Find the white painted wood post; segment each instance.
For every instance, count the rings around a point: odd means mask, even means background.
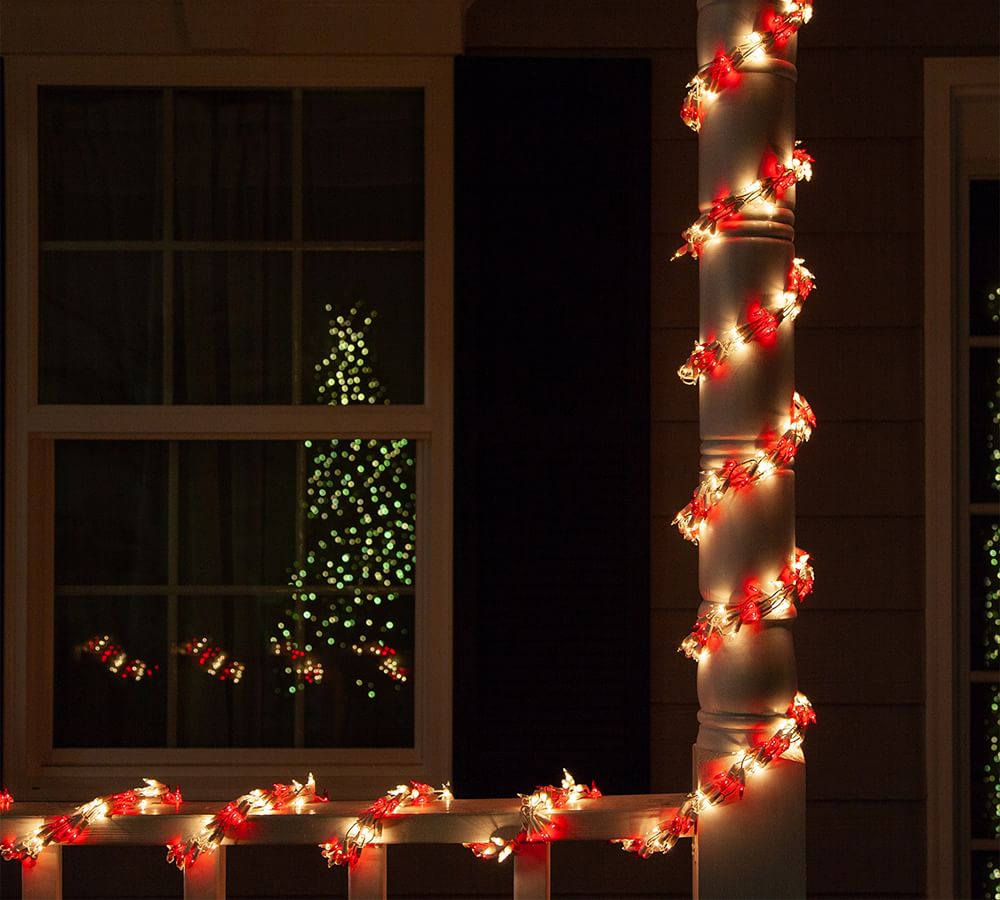
[[[22,866],[22,900],[61,900],[63,895],[62,886],[62,847],[51,843],[38,857],[33,866]]]
[[[183,892],[184,900],[226,900],[226,846],[220,846],[213,853],[200,856],[194,865],[186,867],[183,872]]]
[[[780,898],[805,896],[804,765],[782,761],[750,780],[743,801],[708,810],[700,818],[695,844],[694,893],[698,898]],[[699,732],[694,751],[695,776],[703,781],[730,764],[734,753],[774,731],[797,689],[791,625],[796,613],[793,607],[784,618],[742,630],[698,663]],[[789,162],[794,144],[795,37],[783,48],[743,67],[736,86],[722,90],[706,113],[699,136],[699,205],[704,212],[718,196],[741,190],[762,175],[761,162],[770,155]],[[719,377],[704,379],[700,388],[701,468],[717,469],[728,459],[749,458],[787,428],[794,379],[793,328],[789,322],[779,328],[773,346],[750,342]],[[766,582],[776,577],[794,551],[794,473],[788,468],[725,500],[699,540],[699,579],[703,613],[711,605],[741,599],[748,578]],[[743,209],[738,224],[702,250],[700,265],[700,327],[702,339],[723,333],[745,318],[747,305],[754,300],[773,307],[782,293],[793,256],[795,188],[790,189],[770,214],[757,204]],[[699,0],[698,61],[702,66],[761,27],[761,13],[775,5],[767,0]]]
[[[514,857],[514,879],[513,896],[514,900],[549,900],[551,887],[551,845],[546,842],[527,843]]]
[[[348,900],[385,900],[387,893],[387,860],[388,846],[381,844],[367,844],[356,865],[348,869]]]

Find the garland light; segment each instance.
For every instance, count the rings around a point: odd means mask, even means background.
[[[6,861],[19,860],[28,865],[32,865],[42,851],[50,844],[71,844],[79,840],[93,823],[117,816],[124,816],[144,814],[153,806],[179,806],[183,800],[179,788],[171,789],[156,780],[147,778],[142,786],[118,793],[97,797],[65,814],[46,819],[34,832],[0,844],[0,855]]]
[[[110,673],[123,679],[138,682],[154,676],[159,669],[159,665],[152,665],[138,658],[131,658],[123,646],[119,644],[109,635],[99,635],[92,638],[80,647],[83,652],[95,656],[98,660]]]
[[[438,801],[448,804],[454,797],[447,783],[437,790],[425,783],[413,781],[398,785],[376,800],[361,814],[347,830],[343,843],[336,837],[319,845],[328,867],[343,866],[351,868],[357,864],[366,846],[381,836],[384,820],[402,808],[414,806],[422,806]]]
[[[698,342],[685,362],[678,370],[678,376],[684,384],[695,385],[703,378],[709,377],[727,358],[750,342],[770,340],[784,321],[792,321],[797,317],[806,299],[815,287],[814,276],[804,265],[804,259],[795,258],[788,276],[785,291],[781,294],[781,304],[770,310],[758,305],[751,307],[745,322],[733,328],[721,337],[712,339],[704,343]]]
[[[691,500],[674,518],[672,522],[686,539],[698,545],[701,529],[713,510],[731,491],[756,484],[793,461],[801,444],[808,441],[816,424],[815,416],[807,402],[798,392],[793,392],[789,425],[780,438],[768,449],[759,451],[752,457],[741,461],[729,460],[720,469],[703,471],[700,483]]]
[[[495,834],[488,842],[472,842],[464,844],[477,857],[483,859],[495,859],[500,862],[521,851],[526,844],[537,842],[546,842],[558,839],[558,826],[552,817],[553,813],[583,800],[599,799],[602,795],[594,783],[589,786],[578,784],[565,768],[560,787],[549,785],[536,787],[535,791],[529,795],[519,794],[521,823],[521,830],[509,841]]]
[[[672,260],[688,254],[693,258],[698,258],[704,246],[720,237],[719,232],[726,221],[736,216],[746,206],[753,203],[762,203],[769,214],[775,212],[775,202],[780,199],[787,190],[797,182],[811,180],[813,157],[803,148],[796,146],[790,160],[785,164],[778,163],[776,172],[756,180],[737,193],[727,195],[714,201],[712,207],[681,233],[685,243],[674,253]]]
[[[681,119],[694,131],[699,132],[706,108],[717,98],[720,91],[733,82],[736,72],[748,62],[759,60],[775,48],[783,46],[802,25],[808,23],[812,16],[812,0],[786,0],[786,7],[783,13],[772,15],[768,26],[764,31],[751,33],[744,42],[724,52],[718,53],[713,60],[698,70],[686,86],[688,91],[681,109]]]
[[[696,661],[716,643],[718,638],[728,638],[737,633],[744,624],[756,623],[770,615],[779,615],[794,604],[802,602],[812,591],[814,582],[814,573],[808,553],[797,548],[793,559],[773,582],[771,592],[765,595],[758,585],[751,583],[746,587],[744,599],[735,605],[717,604],[698,618],[691,632],[681,643],[677,650]]]
[[[208,675],[221,681],[227,681],[237,685],[241,680],[245,670],[245,665],[240,661],[230,658],[229,653],[222,648],[214,645],[209,637],[202,637],[189,640],[178,646],[176,651],[178,655],[193,657]]]
[[[274,784],[270,790],[255,789],[229,803],[207,821],[200,831],[181,839],[174,840],[167,844],[167,862],[172,863],[182,870],[192,867],[200,856],[214,853],[226,837],[242,828],[250,816],[265,815],[290,808],[296,813],[300,813],[307,804],[326,802],[327,796],[317,794],[315,781],[311,773],[304,785],[294,780],[289,784]]]
[[[694,832],[700,815],[707,809],[727,802],[742,799],[748,778],[767,768],[778,758],[801,759],[800,745],[803,741],[806,728],[817,720],[812,706],[803,694],[797,693],[786,712],[786,718],[768,740],[758,745],[745,748],[727,771],[717,773],[706,786],[700,785],[689,794],[673,818],[660,824],[643,837],[614,839],[625,851],[635,853],[644,858],[671,850],[679,839]]]

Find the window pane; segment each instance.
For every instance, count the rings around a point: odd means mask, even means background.
[[[181,403],[292,403],[291,290],[291,261],[289,253],[222,253],[196,252],[176,254],[176,266],[174,400]]]
[[[985,516],[972,516],[970,531],[971,559],[970,573],[972,602],[971,619],[972,631],[970,645],[971,667],[977,670],[996,670],[1000,664],[1000,525],[996,519]]]
[[[974,180],[970,182],[970,243],[969,266],[970,330],[972,334],[991,335],[996,336],[1000,327],[1000,181],[994,180]]]
[[[995,349],[971,349],[970,354],[970,367],[969,382],[970,498],[972,502],[995,502],[1000,494],[1000,357]]]
[[[301,445],[295,442],[232,441],[178,442],[179,518],[179,581],[184,584],[232,585],[286,585],[295,563],[297,496],[305,489],[296,469]]]
[[[55,447],[55,576],[57,585],[117,584],[163,584],[167,576],[167,453],[165,443],[140,441],[57,441]]]
[[[291,93],[286,91],[180,90],[175,93],[175,236],[180,239],[291,239]]]
[[[54,669],[55,673],[54,742],[56,747],[140,747],[163,746],[166,741],[166,671],[163,665],[166,654],[166,605],[162,597],[55,597]]]
[[[273,655],[270,639],[287,603],[286,597],[282,596],[182,597],[178,602],[178,645],[181,650],[177,657],[178,695],[178,747],[273,747],[294,745],[294,680],[285,673],[283,660]]]
[[[160,255],[141,252],[111,253],[87,252],[43,252],[40,257],[39,398],[41,403],[158,403],[162,395],[162,295]]]
[[[334,405],[362,403],[419,403],[423,401],[423,255],[410,252],[309,252],[304,256],[304,279],[302,355],[303,401]]]
[[[996,838],[1000,833],[1000,684],[973,683],[971,687],[970,721],[971,741],[971,774],[970,778],[972,829],[972,838]]]
[[[306,91],[303,98],[304,232],[307,239],[370,240],[422,240],[423,234],[424,159],[423,154],[423,92],[418,90],[375,91],[357,90],[332,92]]]
[[[89,239],[156,239],[162,235],[162,158],[161,154],[162,112],[161,92],[125,89],[41,87],[38,94],[39,138],[40,236],[42,240]]]

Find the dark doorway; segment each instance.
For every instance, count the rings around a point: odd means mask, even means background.
[[[463,58],[456,61],[455,780],[459,796],[507,795],[560,777],[562,767],[612,793],[649,790],[649,649],[648,645],[649,489],[649,326],[650,66],[647,60]]]

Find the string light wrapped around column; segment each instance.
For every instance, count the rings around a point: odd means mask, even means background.
[[[748,311],[746,321],[731,329],[722,336],[704,342],[696,342],[694,349],[685,362],[678,370],[678,376],[685,384],[696,385],[702,379],[713,374],[726,359],[752,341],[766,342],[774,336],[779,326],[786,321],[793,321],[798,315],[805,301],[815,287],[814,276],[804,265],[804,259],[794,258],[779,305],[769,310],[756,303]]]
[[[719,469],[703,471],[700,483],[688,504],[671,521],[688,541],[698,545],[701,529],[713,511],[731,491],[751,486],[768,477],[775,471],[790,464],[794,459],[801,444],[808,441],[817,423],[810,406],[799,393],[793,393],[788,427],[779,439],[769,447],[744,460],[729,460]]]
[[[707,785],[700,785],[687,795],[684,802],[672,818],[660,824],[644,837],[616,839],[612,842],[621,845],[625,851],[635,853],[644,858],[670,851],[681,838],[695,831],[699,815],[711,807],[742,799],[748,779],[767,768],[777,759],[801,757],[799,746],[803,741],[806,728],[817,720],[809,700],[799,692],[788,707],[785,722],[764,742],[744,749],[728,769],[715,775]]]
[[[691,632],[680,644],[678,651],[697,661],[720,640],[736,634],[744,624],[756,623],[769,616],[782,614],[792,605],[803,601],[813,589],[814,573],[809,554],[797,548],[794,559],[784,567],[778,578],[772,584],[772,591],[766,595],[758,585],[752,583],[747,586],[742,600],[734,605],[717,604],[698,618]]]
[[[709,590],[702,579],[703,611],[678,649],[697,662],[719,650],[721,668],[699,671],[700,728],[695,750],[700,782],[674,815],[644,837],[620,840],[623,848],[644,857],[670,850],[682,836],[695,833],[702,811],[742,797],[749,778],[781,758],[803,758],[799,749],[806,728],[816,717],[806,697],[797,693],[776,731],[760,745],[755,730],[742,726],[749,716],[777,708],[774,688],[780,681],[789,691],[795,683],[790,644],[780,645],[772,628],[756,627],[733,657],[721,654],[730,639],[744,626],[790,616],[791,608],[811,593],[815,577],[808,554],[798,549],[767,588],[747,578],[741,567],[748,562],[759,568],[782,543],[778,538],[793,513],[790,492],[784,491],[785,506],[764,511],[760,544],[749,553],[745,533],[752,526],[742,519],[754,505],[734,503],[719,507],[730,494],[754,485],[792,464],[801,445],[810,439],[817,421],[805,398],[793,391],[787,426],[774,427],[771,410],[780,398],[742,394],[726,380],[701,393],[703,450],[710,461],[690,501],[672,520],[684,538],[698,545],[706,526],[721,529],[700,559],[703,572],[717,570],[717,586]],[[702,299],[702,327],[719,328],[719,334],[706,334],[677,372],[683,383],[699,384],[719,373],[719,366],[752,340],[762,351],[747,362],[757,374],[783,323],[794,320],[814,286],[814,277],[799,257],[793,260],[777,303],[752,302],[730,328],[724,319],[739,309],[739,294],[742,284],[760,284],[731,266],[738,260],[737,241],[756,236],[779,216],[778,201],[798,182],[811,180],[814,158],[795,141],[788,159],[765,157],[758,167],[759,177],[740,191],[712,196],[704,186],[731,183],[743,161],[729,146],[743,137],[755,144],[790,141],[790,121],[780,113],[788,82],[777,78],[758,83],[757,97],[733,98],[726,120],[708,134],[700,174],[704,212],[682,234],[685,243],[672,256],[699,259],[705,247],[725,236],[733,237],[706,259]],[[778,11],[755,7],[765,27],[725,53],[718,53],[692,78],[680,117],[698,132],[707,106],[722,88],[735,88],[737,70],[751,60],[762,62],[812,17],[811,0],[779,0]],[[700,20],[699,45],[708,48],[755,11],[747,2]],[[698,859],[707,867],[717,866],[737,833],[736,826],[722,821],[702,833]],[[737,892],[739,877],[698,870],[696,890],[712,896]],[[801,833],[790,828],[795,797],[787,797],[786,807],[765,798],[765,804],[786,818],[775,825],[786,840],[799,841]],[[753,263],[774,272],[781,252],[775,243],[750,244]],[[804,893],[804,884],[794,873],[786,883],[769,885],[774,897]],[[772,377],[790,375],[791,355],[769,360]],[[770,684],[749,700],[754,691],[735,686],[771,674]],[[732,758],[730,747],[737,730],[751,743]],[[727,583],[728,603],[712,603],[713,592]],[[778,76],[790,60],[756,68]],[[760,415],[758,441],[752,440],[754,418]],[[731,566],[722,554],[728,550],[738,553]],[[753,839],[748,855],[765,846]],[[743,120],[747,112],[759,112],[761,119]],[[722,760],[732,760],[723,771],[716,771]]]
[[[808,23],[812,16],[812,0],[787,0],[784,12],[772,14],[765,29],[748,35],[746,41],[724,52],[720,52],[691,78],[686,87],[688,91],[681,109],[681,119],[694,131],[699,131],[707,108],[717,97],[719,92],[733,83],[738,72],[746,63],[758,60],[785,44],[792,35],[804,24]]]
[[[795,146],[791,159],[784,163],[774,162],[770,167],[774,168],[773,172],[757,179],[739,192],[730,194],[715,200],[711,208],[697,219],[681,234],[685,242],[674,254],[672,259],[677,259],[687,254],[697,259],[706,244],[718,238],[726,222],[737,216],[744,207],[756,203],[762,204],[767,213],[775,212],[775,204],[795,182],[811,180],[813,158],[803,147]]]

